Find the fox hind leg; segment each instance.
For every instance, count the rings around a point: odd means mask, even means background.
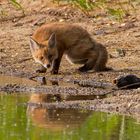
[[[97,45],[99,49],[100,50],[98,54],[99,54],[95,65],[94,68],[95,71],[108,71],[113,69],[111,68],[106,67],[106,64],[108,60],[108,53],[106,49],[103,45],[98,43]]]
[[[99,55],[99,56],[94,67],[94,69],[96,72],[101,71],[105,71],[112,70],[110,68],[106,67],[107,60],[107,58],[108,60],[107,55]]]
[[[86,72],[93,69],[95,65],[96,61],[96,57],[94,57],[91,59],[92,58],[88,59],[88,61],[83,65],[85,66],[80,67],[78,70],[81,72]]]

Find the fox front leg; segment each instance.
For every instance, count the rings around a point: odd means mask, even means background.
[[[54,60],[51,72],[51,74],[58,74],[59,66],[60,66],[61,58],[56,59]]]

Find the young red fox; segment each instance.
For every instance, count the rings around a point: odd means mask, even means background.
[[[103,71],[108,70],[110,69],[106,67],[106,65],[108,58],[108,54],[106,49],[102,44],[98,43],[92,39],[89,33],[84,29],[76,25],[61,23],[53,23],[49,24],[46,24],[37,29],[33,35],[30,40],[30,47],[32,55],[36,62],[40,63],[44,68],[37,72],[45,72],[47,68],[52,68],[51,73],[53,74],[57,74],[58,72],[62,56],[65,54],[67,59],[72,63],[79,64],[84,64],[83,66],[79,68],[79,71],[84,72],[93,69],[96,71]]]

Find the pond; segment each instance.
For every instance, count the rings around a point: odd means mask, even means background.
[[[49,109],[41,107],[30,106],[26,103],[30,101],[33,95],[25,94],[15,94],[0,93],[0,140],[140,140],[140,123],[131,117],[105,113],[100,112],[96,112],[88,110],[69,109],[59,108],[54,109]],[[38,97],[34,97],[35,100],[40,100],[36,98]]]

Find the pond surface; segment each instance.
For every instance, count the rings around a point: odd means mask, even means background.
[[[50,109],[39,107],[29,106],[25,104],[30,100],[31,96],[27,94],[12,94],[0,93],[0,140],[140,140],[140,125],[137,121],[132,118],[127,116],[123,116],[112,114],[82,110],[72,109]],[[39,99],[34,99],[37,100]]]

